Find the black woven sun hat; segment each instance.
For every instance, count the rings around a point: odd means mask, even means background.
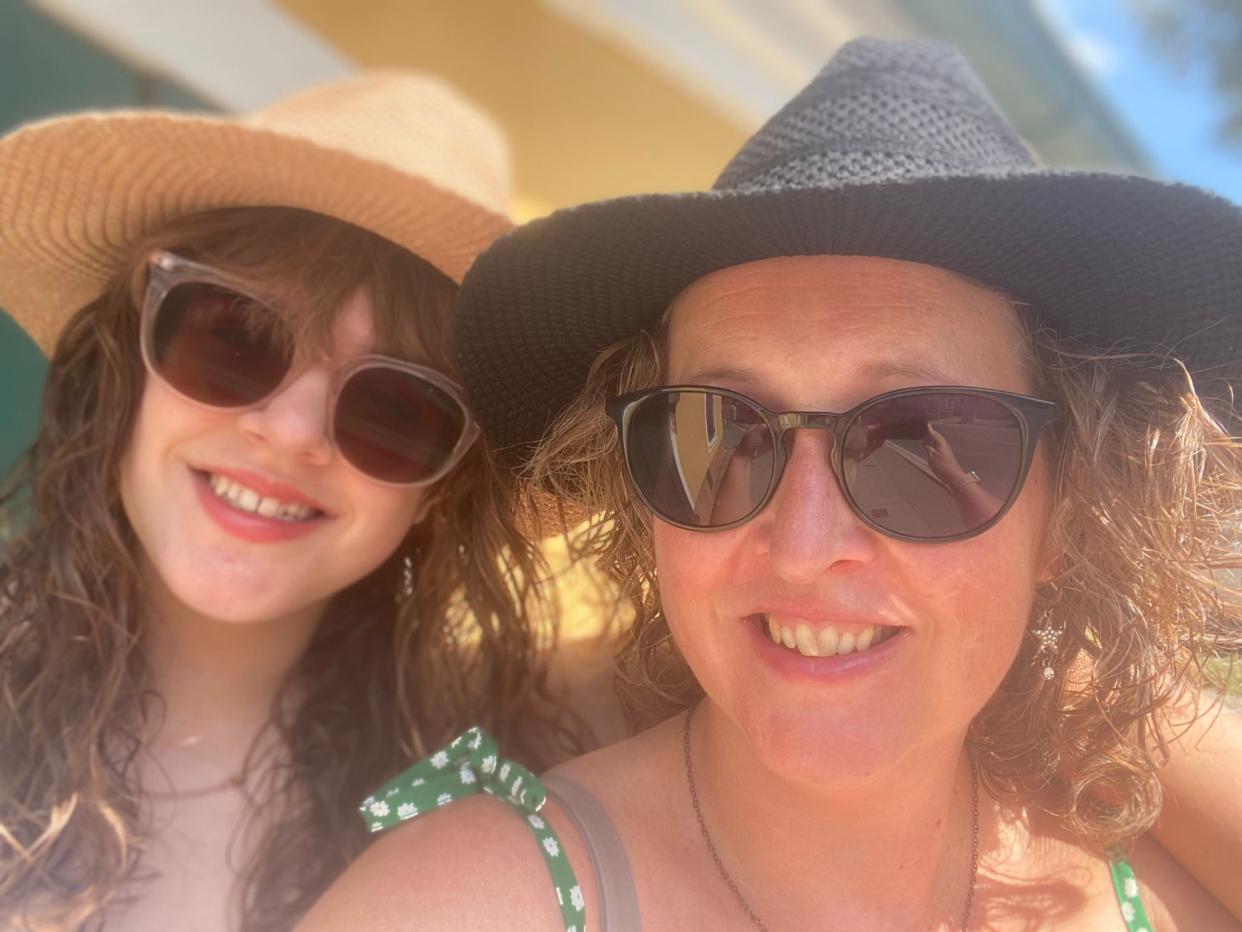
[[[864,255],[919,262],[958,272],[1037,307],[1057,332],[1102,347],[1170,351],[1203,377],[1237,380],[1242,339],[1242,208],[1204,190],[1132,176],[1049,170],[1040,167],[959,54],[940,42],[861,39],[844,46],[815,79],[746,142],[708,192],[625,197],[561,210],[504,236],[479,258],[462,284],[457,327],[461,369],[477,417],[510,465],[520,465],[582,385],[599,351],[655,322],[684,287],[715,270],[763,258],[797,255]]]

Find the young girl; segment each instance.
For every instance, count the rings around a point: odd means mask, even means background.
[[[495,126],[447,87],[417,75],[367,75],[300,94],[244,121],[157,113],[70,117],[22,129],[0,142],[0,302],[51,355],[42,432],[4,499],[5,519],[25,531],[3,545],[0,581],[0,928],[275,929],[289,927],[365,842],[353,806],[374,783],[470,722],[486,721],[522,756],[545,761],[558,754],[559,719],[544,701],[538,643],[525,612],[533,557],[511,522],[502,489],[455,378],[449,324],[457,283],[476,253],[506,228],[504,144]]]

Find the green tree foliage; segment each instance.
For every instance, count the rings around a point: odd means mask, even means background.
[[[1222,141],[1242,149],[1242,0],[1130,0],[1143,21],[1146,33],[1156,48],[1179,68],[1207,75],[1221,96],[1226,109],[1218,132]]]

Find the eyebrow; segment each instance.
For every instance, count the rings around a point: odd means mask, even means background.
[[[752,383],[759,377],[759,373],[755,370],[746,367],[728,366],[721,366],[697,371],[680,380],[684,384],[693,384],[712,385],[722,382],[729,382]]]
[[[865,380],[873,380],[878,381],[895,377],[912,379],[927,384],[955,384],[960,380],[949,376],[945,371],[930,363],[896,359],[886,360],[882,359],[864,363],[857,372]]]

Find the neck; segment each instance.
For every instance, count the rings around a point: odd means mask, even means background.
[[[325,606],[317,605],[278,619],[242,622],[221,621],[193,610],[175,598],[158,579],[150,579],[148,611],[143,633],[144,656],[151,685],[160,698],[161,713],[156,720],[157,729],[148,735],[148,748],[175,784],[202,784],[210,778],[231,774],[240,769],[257,735],[270,718],[274,703],[309,643]],[[177,771],[199,774],[182,781]]]
[[[765,768],[741,733],[707,700],[691,725],[691,749],[705,820],[726,865],[755,912],[774,926],[785,926],[780,917],[802,917],[803,924],[826,928],[865,928],[958,929],[972,884],[972,776],[961,737],[938,747],[923,747],[892,766],[849,783],[828,787],[791,781]],[[729,774],[729,779],[703,779],[700,774]],[[812,883],[789,883],[796,877],[814,878]]]

